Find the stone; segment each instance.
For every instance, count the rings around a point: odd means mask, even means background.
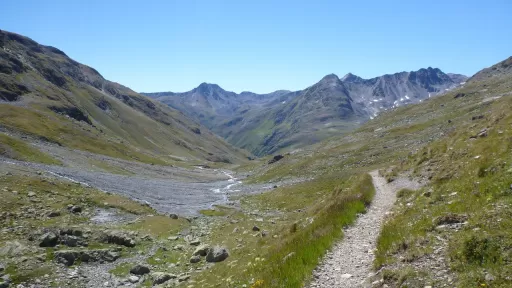
[[[39,246],[42,247],[54,247],[57,245],[59,238],[55,233],[51,232],[47,232],[41,236],[39,240],[40,240]]]
[[[174,279],[178,277],[175,275],[162,272],[155,272],[151,274],[151,278],[153,281],[153,285],[159,285],[164,283],[172,279]]]
[[[179,245],[175,245],[173,248],[174,250],[183,251],[184,250],[184,246],[180,244]]]
[[[482,129],[478,134],[477,136],[481,138],[487,137],[488,135],[487,129]]]
[[[79,206],[74,205],[68,208],[70,212],[76,214],[76,213],[80,213],[82,212],[82,208]]]
[[[195,255],[190,258],[190,263],[197,263],[201,261],[201,257],[199,255]]]
[[[265,230],[261,232],[261,236],[264,237],[266,237],[268,235],[268,231]]]
[[[133,275],[129,277],[128,280],[129,282],[133,284],[138,283],[140,278],[137,276]]]
[[[73,265],[76,260],[79,260],[83,262],[113,262],[119,258],[120,258],[120,254],[118,252],[111,249],[97,249],[93,250],[76,251],[72,250],[60,250],[54,252],[55,260],[56,262],[69,266]]]
[[[255,226],[251,229],[254,231],[260,231],[260,228],[257,226]]]
[[[59,263],[63,264],[66,266],[72,266],[79,255],[79,252],[70,250],[62,250],[54,252],[54,257],[56,262]]]
[[[136,246],[136,242],[130,237],[126,234],[122,232],[118,231],[113,231],[103,235],[101,240],[106,243],[115,244],[128,247],[134,247]]]
[[[190,279],[190,275],[186,274],[187,275],[183,275],[178,278],[179,283],[180,282],[184,282]]]
[[[150,273],[150,271],[149,267],[142,265],[139,264],[131,268],[130,273],[136,275],[144,275]]]
[[[268,163],[268,164],[272,164],[284,158],[284,156],[282,155],[275,155]]]
[[[29,191],[27,195],[29,196],[27,197],[35,197],[36,195],[36,193],[31,191],[30,192]]]
[[[174,214],[172,213],[168,216],[172,219],[176,219],[175,220],[179,218],[177,214]]]
[[[168,237],[168,240],[173,241],[175,241],[179,239],[179,237],[177,236],[172,236]]]
[[[57,217],[61,216],[61,215],[60,211],[50,211],[47,216],[51,218]]]
[[[193,246],[199,246],[201,242],[200,241],[199,239],[195,239],[191,241],[190,242],[189,244]]]
[[[221,262],[228,258],[229,257],[229,253],[225,247],[213,247],[208,250],[208,252],[206,256],[206,261],[209,262]]]
[[[485,279],[487,282],[491,282],[495,280],[495,278],[492,274],[488,273],[485,274]]]
[[[203,245],[205,244],[198,246],[193,253],[194,256],[200,255],[198,256],[203,256],[203,257],[207,255],[208,251],[211,248],[207,245]]]

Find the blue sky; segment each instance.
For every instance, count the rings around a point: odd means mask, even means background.
[[[237,92],[245,90],[262,93],[279,89],[298,90],[313,84],[327,74],[334,73],[341,77],[348,72],[367,78],[402,71],[408,71],[430,66],[440,68],[444,71],[470,75],[512,55],[512,20],[512,1],[507,0],[379,1],[272,1],[268,0],[252,1],[189,1],[136,1],[122,0],[54,1],[2,0],[1,9],[0,28],[25,35],[43,44],[57,47],[74,59],[95,68],[107,79],[121,83],[139,92],[170,91],[188,91],[203,82],[216,83],[225,89]]]

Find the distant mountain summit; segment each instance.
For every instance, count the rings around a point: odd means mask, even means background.
[[[355,103],[359,105],[367,114],[371,118],[375,117],[379,112],[401,106],[407,104],[416,103],[432,97],[446,92],[459,86],[462,80],[468,79],[464,75],[453,74],[453,78],[439,69],[429,67],[420,69],[416,71],[395,73],[369,79],[364,79],[349,73],[342,79]]]
[[[457,74],[446,74],[439,69],[429,67],[416,71],[395,73],[369,79],[364,79],[349,72],[341,79],[335,74],[326,75],[315,84],[303,90],[292,91],[281,90],[266,94],[259,94],[245,91],[239,94],[229,92],[214,84],[203,83],[193,90],[182,93],[165,92],[145,94],[181,111],[199,121],[216,133],[235,145],[249,150],[257,155],[273,153],[283,148],[300,147],[353,129],[365,121],[377,116],[380,112],[407,104],[419,102],[459,86],[467,77]]]

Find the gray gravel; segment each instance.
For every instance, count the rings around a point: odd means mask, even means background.
[[[350,288],[371,286],[368,282],[369,278],[372,274],[372,265],[374,258],[374,252],[376,248],[376,243],[383,221],[395,202],[396,199],[395,192],[402,188],[418,189],[420,184],[401,178],[387,184],[385,179],[379,176],[377,170],[371,173],[376,191],[376,195],[366,214],[360,214],[355,224],[344,230],[344,238],[327,253],[322,262],[317,268],[314,273],[314,278],[309,287],[332,287],[341,288],[345,287]]]
[[[103,191],[123,195],[144,203],[148,203],[152,207],[162,214],[175,213],[181,215],[197,215],[198,210],[210,208],[214,204],[224,204],[228,202],[227,194],[235,190],[241,183],[231,175],[229,171],[209,169],[200,170],[205,174],[209,174],[208,178],[215,174],[217,179],[227,179],[207,182],[186,182],[174,179],[154,178],[143,176],[129,176],[107,173],[88,171],[83,169],[23,162],[10,159],[0,158],[0,165],[20,166],[34,169],[42,172],[43,176],[62,178],[88,186],[94,187]],[[168,169],[168,167],[163,167],[163,169]]]

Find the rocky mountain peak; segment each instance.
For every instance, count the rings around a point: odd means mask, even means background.
[[[349,73],[345,75],[341,80],[344,82],[352,83],[356,82],[360,82],[364,80],[360,77],[351,73]]]

